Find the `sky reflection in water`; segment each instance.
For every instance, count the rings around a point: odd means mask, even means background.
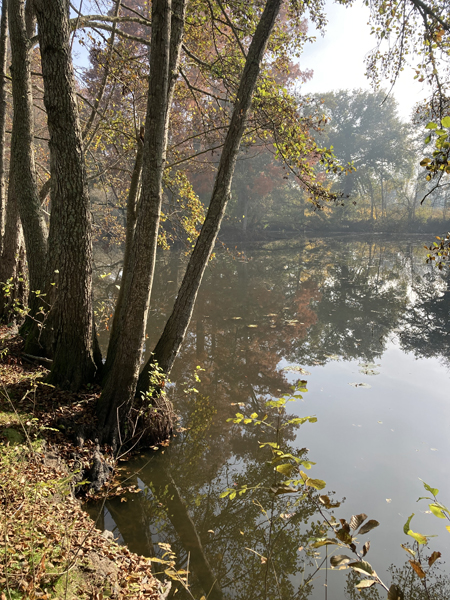
[[[312,582],[300,587],[314,568],[314,560],[304,552],[309,536],[318,534],[314,503],[306,499],[295,506],[296,495],[277,496],[261,489],[273,485],[275,475],[270,450],[257,442],[275,441],[271,434],[251,425],[240,427],[226,421],[237,413],[265,415],[265,401],[281,397],[298,378],[309,381],[302,399],[288,404],[283,417],[316,415],[319,422],[285,429],[283,447],[294,453],[308,447],[303,457],[316,463],[307,475],[325,480],[334,500],[347,499],[334,513],[339,519],[363,512],[381,524],[360,540],[371,540],[368,560],[389,586],[393,579],[387,571],[392,562],[400,569],[397,579],[412,579],[401,544],[409,541],[402,528],[410,513],[417,513],[410,526],[417,532],[440,535],[429,544],[448,560],[450,551],[444,522],[427,513],[428,504],[414,502],[425,493],[419,478],[440,489],[440,501],[450,503],[450,483],[448,475],[450,405],[448,399],[450,344],[450,293],[445,276],[425,266],[422,241],[302,240],[234,254],[221,252],[210,265],[198,299],[187,339],[173,370],[170,392],[184,429],[168,449],[146,453],[123,465],[124,471],[143,490],[141,494],[107,500],[100,525],[113,530],[134,552],[162,556],[157,542],[169,542],[184,568],[189,554],[194,597],[253,599],[325,598],[325,571],[320,571]],[[173,251],[160,254],[149,322],[147,350],[153,347],[168,315],[186,263],[183,253]],[[328,572],[328,599],[356,598],[352,585],[364,577],[347,578],[348,571]],[[228,487],[239,488],[243,485],[259,488],[230,500],[219,496]],[[110,278],[104,278],[96,296],[104,301],[114,289]],[[386,598],[386,592],[370,590],[370,598]],[[439,597],[450,596],[441,586],[436,592]],[[92,504],[88,510],[93,516],[99,508]],[[198,365],[201,383],[193,379]],[[268,411],[268,421],[276,421],[275,415]]]

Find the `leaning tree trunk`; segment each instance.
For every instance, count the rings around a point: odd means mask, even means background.
[[[133,402],[138,378],[151,291],[152,287],[162,200],[162,179],[165,163],[169,118],[175,81],[177,74],[184,22],[185,0],[154,0],[152,4],[152,35],[150,53],[150,73],[142,173],[142,189],[137,211],[135,230],[129,256],[128,270],[122,277],[123,295],[122,307],[114,323],[106,364],[107,375],[103,392],[98,404],[99,427],[103,438],[114,446],[130,436],[136,420],[132,412]]]
[[[24,235],[27,256],[30,293],[44,289],[44,282],[47,250],[46,229],[37,189],[34,153],[34,131],[33,102],[31,80],[30,47],[25,22],[24,0],[9,0],[8,4],[10,36],[13,107],[14,112],[12,129],[9,185],[15,193]]]
[[[42,70],[44,82],[44,103],[46,108],[50,138],[51,202],[49,241],[49,254],[47,276],[47,288],[50,307],[45,324],[44,335],[47,347],[51,346],[53,361],[49,382],[74,390],[93,380],[97,370],[95,359],[95,337],[92,300],[92,240],[90,206],[81,130],[79,122],[69,39],[68,3],[64,0],[33,0],[38,24]]]
[[[230,195],[232,179],[248,113],[268,40],[281,6],[282,0],[267,0],[265,8],[250,45],[231,120],[221,157],[210,204],[202,229],[190,259],[170,317],[150,359],[145,366],[138,383],[138,392],[144,392],[149,389],[150,375],[156,363],[165,374],[169,373],[183,340],[192,315],[195,302],[202,278],[212,252]]]
[[[5,160],[6,122],[6,113],[7,109],[6,94],[6,68],[7,56],[8,34],[8,7],[7,0],[3,0],[0,25],[0,254],[2,253],[3,247],[3,236],[5,228],[6,212],[6,193]]]

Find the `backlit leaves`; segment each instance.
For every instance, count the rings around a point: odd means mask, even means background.
[[[376,583],[376,581],[372,579],[365,579],[358,583],[355,587],[358,589],[364,589],[368,588],[372,586]]]
[[[404,595],[402,591],[398,585],[396,584],[392,584],[389,589],[387,600],[404,600]]]
[[[369,520],[368,522],[361,527],[358,533],[360,535],[367,533],[373,529],[379,526],[379,522],[375,520]]]
[[[351,558],[345,555],[335,555],[330,558],[330,563],[333,568],[341,567],[345,565],[345,569],[348,565],[352,560]]]
[[[367,515],[363,513],[360,513],[362,514],[352,516],[350,522],[350,528],[354,530],[355,530],[367,519]]]

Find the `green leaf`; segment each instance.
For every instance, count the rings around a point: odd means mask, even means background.
[[[312,465],[315,465],[316,463],[309,461],[300,461],[300,464],[302,464],[302,466],[308,470],[311,469]]]
[[[258,447],[262,448],[266,446],[268,446],[277,449],[279,447],[277,443],[270,442],[266,442],[264,443],[260,443],[260,446]]]
[[[427,538],[423,535],[419,533],[414,532],[411,530],[410,530],[406,533],[415,539],[419,544],[426,544],[427,542]]]
[[[429,144],[431,140],[431,136],[430,135],[426,137],[424,141],[425,144]]]
[[[447,116],[442,119],[441,118],[441,123],[442,127],[446,127],[446,128],[450,127],[450,116]]]
[[[306,485],[312,487],[317,490],[321,490],[322,489],[326,486],[326,482],[322,480],[318,479],[315,479],[307,478],[305,482]]]
[[[423,481],[422,481],[424,488],[434,496],[437,496],[439,492],[439,489],[435,488],[433,488],[427,484]]]
[[[358,583],[355,587],[358,589],[365,589],[370,587],[376,583],[376,581],[372,579],[365,579]]]
[[[405,534],[408,534],[408,532],[410,529],[410,523],[415,513],[412,513],[407,520],[407,521],[404,525],[403,529]]]
[[[433,122],[429,122],[426,126],[425,128],[428,129],[437,129],[437,124]],[[442,121],[441,122],[442,124]]]
[[[446,518],[440,506],[436,504],[429,504],[430,511],[437,517],[440,518],[444,519]]]
[[[294,469],[294,466],[288,463],[280,465],[276,466],[276,470],[287,477],[290,477]]]

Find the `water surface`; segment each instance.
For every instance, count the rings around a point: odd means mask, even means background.
[[[325,548],[317,549],[317,556],[306,555],[309,538],[320,537],[321,520],[316,501],[293,494],[275,495],[267,490],[282,479],[271,463],[271,449],[260,445],[277,440],[283,449],[303,459],[315,462],[307,475],[326,481],[325,493],[342,505],[334,510],[337,519],[364,512],[381,525],[361,538],[361,545],[370,538],[371,546],[366,558],[388,585],[395,580],[425,599],[418,577],[414,581],[401,544],[414,541],[402,531],[405,521],[413,511],[412,530],[439,536],[430,541],[430,551],[442,551],[440,573],[444,576],[436,597],[450,597],[443,560],[448,560],[450,550],[445,522],[431,515],[426,502],[415,503],[424,492],[420,478],[439,490],[440,501],[450,503],[448,464],[450,454],[449,425],[450,293],[447,276],[434,271],[424,263],[423,240],[337,240],[328,238],[274,244],[254,250],[219,252],[210,264],[198,298],[190,329],[172,374],[168,394],[180,416],[179,432],[171,445],[122,463],[123,472],[142,492],[106,501],[100,522],[133,550],[148,556],[163,556],[159,543],[169,543],[177,557],[179,568],[189,568],[191,591],[195,598],[271,599],[316,598],[348,599],[359,595],[352,586],[365,577],[323,568],[307,581],[325,556]],[[147,351],[152,349],[167,319],[186,264],[184,252],[170,250],[159,257],[148,330]],[[286,394],[299,379],[307,380],[307,391],[279,412],[265,404]],[[236,414],[265,416],[275,429],[229,422]],[[111,275],[103,279],[97,296],[107,305],[116,287]],[[317,416],[317,422],[279,428],[293,416]],[[226,489],[242,490],[242,486],[254,488],[232,499],[220,497]],[[384,590],[371,588],[366,597],[386,598]],[[347,552],[328,546],[328,555]],[[89,512],[96,516],[100,507],[92,505]],[[187,597],[181,588],[177,596]]]

